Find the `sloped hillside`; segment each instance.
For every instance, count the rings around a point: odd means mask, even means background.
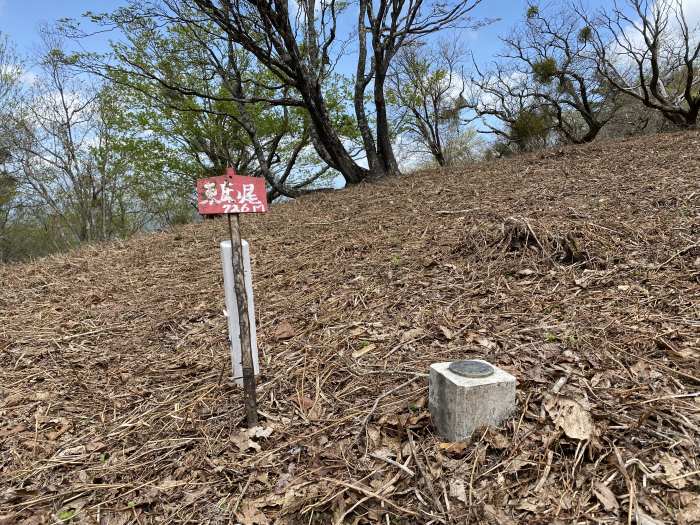
[[[269,215],[243,218],[244,237],[251,241],[262,372],[258,384],[262,428],[245,432],[241,393],[230,384],[218,241],[226,236],[225,221],[213,221],[0,269],[0,523],[339,523],[698,523],[700,510],[700,132],[690,132],[555,150],[444,172],[423,173],[311,196],[273,208]],[[484,357],[519,378],[517,414],[501,429],[479,432],[470,443],[447,445],[434,436],[426,405],[428,367],[431,362]]]

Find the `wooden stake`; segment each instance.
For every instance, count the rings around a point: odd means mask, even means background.
[[[231,214],[227,214],[229,230],[231,240],[233,273],[240,330],[242,369],[246,416],[248,429],[257,426],[258,422],[255,378],[251,342],[251,334],[248,310],[248,304],[245,284],[242,243],[240,232],[239,214],[235,214],[235,228],[232,223]]]

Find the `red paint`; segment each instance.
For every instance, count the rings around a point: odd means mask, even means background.
[[[226,175],[197,180],[198,209],[200,214],[264,213],[268,211],[265,182],[263,178],[256,177],[238,176],[232,168],[228,168]]]

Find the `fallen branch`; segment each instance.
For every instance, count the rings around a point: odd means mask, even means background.
[[[387,457],[385,457],[375,453],[370,453],[370,456],[374,458],[385,462],[398,468],[402,470],[411,477],[415,475],[414,471],[413,471],[400,463],[393,460]]]
[[[700,246],[700,241],[692,244],[684,248],[676,253],[657,267],[656,269],[657,271],[661,269],[669,263],[679,256],[683,255],[689,251],[693,248]]]
[[[411,516],[419,516],[419,514],[415,512],[400,506],[388,499],[375,492],[372,491],[367,488],[331,478],[326,478],[324,477],[319,480],[328,482],[351,489],[383,502],[398,511]]]

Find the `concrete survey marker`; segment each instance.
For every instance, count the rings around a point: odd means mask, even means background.
[[[440,436],[447,441],[453,442],[467,440],[480,426],[499,426],[514,412],[516,396],[516,377],[482,360],[436,363],[431,365],[429,376],[429,407],[433,421]]]

